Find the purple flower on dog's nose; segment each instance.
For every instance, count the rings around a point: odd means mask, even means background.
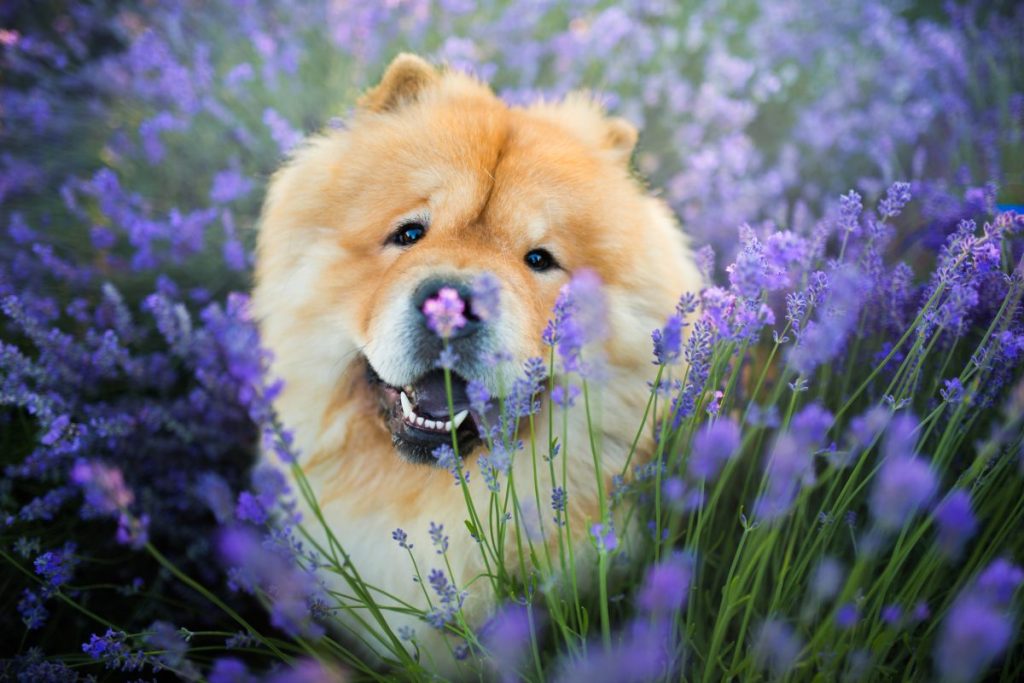
[[[435,296],[428,298],[423,304],[422,310],[427,319],[427,326],[439,336],[445,339],[451,337],[454,332],[466,325],[467,321],[464,315],[466,305],[456,289],[449,287],[442,287]]]

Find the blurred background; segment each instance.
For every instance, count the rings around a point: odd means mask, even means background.
[[[740,223],[767,221],[805,233],[832,197],[853,187],[871,200],[892,180],[915,181],[915,196],[941,194],[944,201],[928,201],[929,220],[948,230],[956,223],[967,189],[995,181],[1002,204],[1024,203],[1024,159],[1021,136],[1024,111],[1024,23],[1016,3],[836,2],[738,0],[595,2],[470,2],[466,0],[299,0],[282,4],[252,0],[108,2],[5,2],[0,12],[3,89],[0,101],[0,209],[8,223],[16,213],[63,249],[93,249],[120,273],[186,267],[200,282],[237,286],[245,277],[210,280],[208,269],[245,273],[252,228],[267,177],[301,136],[330,125],[341,125],[355,98],[399,51],[412,51],[477,75],[513,104],[584,88],[599,94],[611,112],[627,117],[642,130],[634,165],[677,212],[698,245],[713,244],[726,259]],[[940,230],[906,236],[903,251],[918,237],[941,240]]]

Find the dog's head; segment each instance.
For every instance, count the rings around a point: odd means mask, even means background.
[[[484,85],[463,74],[439,71],[415,56],[401,55],[391,64],[381,81],[362,98],[349,126],[309,140],[273,179],[262,217],[254,308],[286,388],[279,407],[298,432],[300,449],[315,447],[322,416],[347,368],[360,367],[359,380],[378,399],[382,424],[404,458],[430,462],[433,447],[450,441],[449,429],[457,429],[462,444],[474,439],[477,431],[466,390],[468,380],[483,382],[493,396],[502,394],[526,358],[546,354],[540,336],[560,290],[581,268],[594,270],[607,286],[612,333],[607,352],[612,366],[629,375],[649,366],[648,331],[661,322],[681,292],[696,285],[699,280],[682,238],[663,204],[646,196],[628,169],[637,131],[624,120],[606,117],[589,97],[575,96],[558,103],[521,108],[507,106]],[[453,331],[446,343],[457,358],[452,366],[453,422],[438,361],[443,345],[423,309],[448,302],[466,322]],[[498,284],[498,313],[485,310],[472,285],[485,272]]]

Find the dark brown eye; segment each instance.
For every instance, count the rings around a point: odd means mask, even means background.
[[[392,238],[392,242],[400,246],[409,246],[423,238],[426,232],[426,227],[419,222],[414,222],[403,225],[399,228]]]
[[[551,253],[544,249],[534,249],[527,253],[524,260],[528,267],[535,271],[540,272],[546,271],[558,265]]]

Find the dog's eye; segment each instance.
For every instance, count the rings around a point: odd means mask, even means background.
[[[422,239],[426,232],[425,226],[417,222],[412,222],[401,226],[392,237],[392,242],[400,246],[408,246]]]
[[[528,267],[537,272],[542,272],[550,269],[558,265],[551,253],[544,249],[534,249],[527,253],[524,260]]]

